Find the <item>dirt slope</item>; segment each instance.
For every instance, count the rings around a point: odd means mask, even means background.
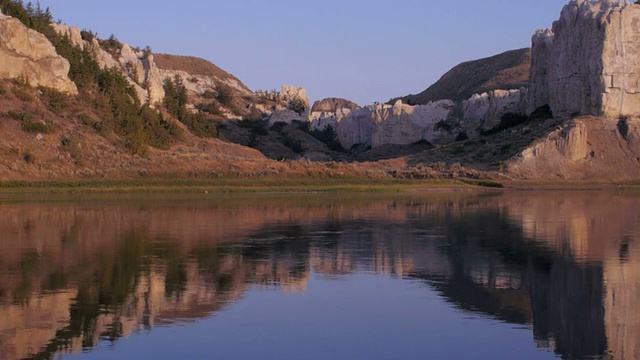
[[[526,86],[528,81],[531,56],[529,48],[507,51],[507,52],[487,58],[461,63],[442,76],[438,81],[421,93],[416,95],[409,95],[402,98],[403,102],[410,104],[425,104],[429,102],[444,99],[449,99],[455,101],[467,100],[471,95],[497,89],[512,89]]]
[[[545,180],[615,181],[634,180],[640,176],[639,150],[640,132],[640,119],[620,120],[590,117],[577,118],[564,123],[555,130],[526,148],[517,156],[507,162],[507,176],[516,179]]]

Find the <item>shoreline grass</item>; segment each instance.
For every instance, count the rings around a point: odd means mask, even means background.
[[[286,193],[309,192],[359,192],[388,193],[422,191],[486,191],[499,188],[498,183],[473,182],[448,179],[413,180],[385,179],[360,179],[356,178],[342,179],[287,178],[289,179],[146,179],[124,180],[82,180],[60,181],[0,181],[0,193],[57,193],[94,192],[108,193],[145,192],[153,193],[158,192],[172,192],[195,193],[201,192],[218,193]]]
[[[318,192],[339,193],[379,193],[464,191],[469,192],[536,191],[552,191],[611,190],[640,191],[640,181],[614,182],[559,181],[506,181],[502,182],[483,180],[457,179],[431,179],[417,180],[395,179],[341,178],[294,178],[262,178],[184,179],[120,179],[100,180],[0,181],[0,194],[15,193],[128,193],[132,192],[153,193],[310,193]]]

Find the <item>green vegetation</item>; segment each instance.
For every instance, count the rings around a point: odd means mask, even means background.
[[[52,88],[44,87],[40,86],[39,89],[41,93],[41,98],[47,107],[51,112],[58,113],[64,110],[67,106],[67,96],[64,94]]]
[[[124,75],[114,69],[102,69],[89,52],[73,45],[68,37],[59,35],[50,25],[52,16],[48,8],[43,11],[40,6],[15,0],[0,0],[0,8],[3,13],[17,18],[27,26],[44,34],[52,43],[58,53],[69,61],[71,66],[69,76],[79,89],[80,94],[78,98],[83,105],[94,110],[101,120],[95,121],[88,118],[78,118],[81,123],[92,126],[100,133],[106,135],[112,132],[123,138],[123,147],[133,154],[145,155],[148,146],[167,148],[180,139],[182,135],[179,126],[162,118],[160,114],[141,104],[133,87]],[[68,106],[67,96],[52,89],[40,88],[42,99],[50,111],[57,113],[64,110]],[[99,40],[102,48],[113,54],[119,53],[123,45],[112,35],[108,40]],[[33,97],[27,89],[16,87],[14,93],[19,100],[27,102],[33,101]],[[37,122],[23,122],[23,128],[27,131],[38,131],[43,130]],[[84,40],[91,40],[97,36],[90,31],[84,29],[81,33]]]
[[[79,192],[101,192],[105,193],[120,192],[148,192],[155,193],[159,192],[184,193],[250,193],[273,192],[363,192],[392,193],[412,191],[427,191],[431,189],[482,189],[470,184],[458,180],[444,179],[414,180],[406,179],[371,179],[363,177],[314,178],[309,177],[294,176],[290,177],[252,179],[235,178],[166,180],[156,179],[122,180],[64,181],[51,182],[47,181],[38,182],[16,181],[0,182],[0,192],[58,193]]]
[[[332,126],[328,126],[321,130],[317,129],[309,132],[313,137],[319,140],[328,146],[331,150],[341,152],[345,151],[343,147],[339,141],[338,142],[337,136],[333,127]],[[308,130],[308,124],[307,127]]]
[[[290,100],[288,104],[288,108],[293,111],[299,114],[303,114],[307,109],[307,105],[305,103],[302,99],[296,98],[297,99]]]
[[[23,117],[22,122],[22,130],[26,132],[35,133],[42,133],[47,134],[55,132],[55,126],[49,121],[44,122],[35,120],[30,117]]]
[[[184,86],[183,79],[177,74],[174,79],[167,79],[164,84],[165,95],[163,103],[168,113],[175,117],[181,122],[186,125],[190,132],[197,136],[201,137],[218,138],[217,126],[220,122],[208,117],[205,113],[221,112],[216,104],[212,102],[207,105],[202,105],[200,112],[193,113],[189,111],[187,107],[188,103],[188,96],[186,87]]]
[[[23,156],[24,161],[30,164],[36,163],[35,162],[36,158],[35,157],[28,148],[27,150],[24,151]]]

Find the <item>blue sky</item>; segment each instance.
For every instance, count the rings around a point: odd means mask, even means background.
[[[279,88],[283,83],[306,87],[311,101],[327,97],[344,97],[363,105],[421,91],[434,82],[449,69],[461,62],[494,55],[508,50],[530,46],[530,37],[536,29],[550,27],[568,0],[469,0],[447,1],[415,0],[325,0],[321,1],[291,0],[176,1],[124,0],[98,1],[76,0],[41,0],[42,6],[50,6],[55,18],[74,26],[92,30],[104,39],[114,33],[119,40],[135,46],[149,46],[156,52],[203,57],[238,77],[253,90]]]

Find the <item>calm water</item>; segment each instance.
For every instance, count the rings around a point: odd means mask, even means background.
[[[418,194],[393,197],[373,195],[259,195],[222,197],[218,195],[150,196],[21,198],[4,195],[0,196],[0,359],[178,359],[467,359],[640,358],[640,196],[618,193],[576,192],[491,195]]]

